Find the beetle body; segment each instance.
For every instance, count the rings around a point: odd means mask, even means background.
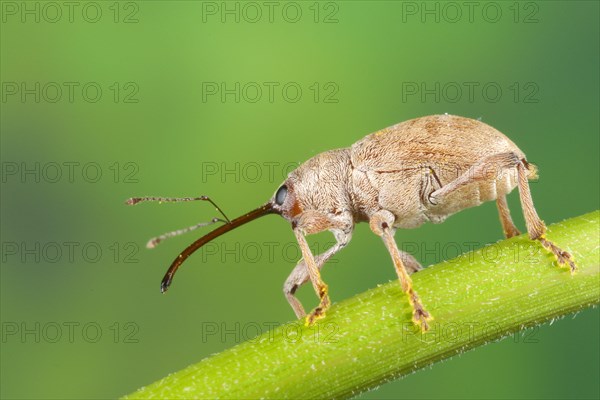
[[[368,135],[349,148],[327,151],[308,160],[291,173],[284,183],[297,202],[290,205],[290,212],[282,214],[292,221],[302,210],[315,210],[334,215],[346,210],[354,223],[368,221],[373,214],[382,209],[390,210],[396,218],[394,228],[415,228],[426,222],[441,223],[449,216],[463,209],[475,206],[508,193],[517,186],[516,174],[490,169],[487,173],[497,175],[491,179],[469,183],[439,204],[434,204],[429,194],[455,180],[479,161],[498,154],[513,153],[518,160],[525,160],[525,155],[509,138],[487,124],[476,120],[450,115],[433,115],[403,122]]]
[[[350,147],[323,152],[308,160],[291,173],[267,203],[257,209],[231,221],[214,218],[212,222],[220,221],[226,223],[192,243],[174,260],[161,284],[161,291],[166,291],[180,265],[196,250],[222,234],[267,214],[279,214],[290,222],[303,256],[284,283],[284,294],[298,317],[306,316],[304,308],[295,295],[296,290],[307,281],[311,282],[321,302],[306,318],[307,325],[323,317],[330,304],[327,285],[321,279],[320,270],[331,257],[349,243],[355,223],[368,222],[372,231],[381,238],[390,254],[402,288],[408,297],[414,322],[427,331],[430,317],[414,289],[409,274],[422,268],[413,256],[399,250],[394,238],[397,228],[415,228],[426,222],[440,223],[454,213],[492,200],[496,201],[502,227],[507,238],[520,234],[512,220],[505,197],[517,186],[529,237],[537,241],[557,258],[559,265],[568,264],[572,273],[577,269],[572,257],[545,237],[546,227],[536,212],[527,180],[536,176],[536,168],[526,160],[525,155],[511,140],[494,128],[477,120],[444,114],[429,116],[406,121],[366,136]],[[337,242],[323,253],[313,256],[304,236],[330,230]],[[151,241],[152,246],[164,238],[205,225],[199,224],[185,230],[172,232]],[[178,201],[193,199],[133,198],[127,204],[147,200]],[[204,195],[196,199],[212,201]]]

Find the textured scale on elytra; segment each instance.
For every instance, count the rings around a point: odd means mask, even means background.
[[[507,137],[492,127],[480,121],[451,115],[434,115],[403,122],[369,135],[352,145],[351,160],[355,168],[364,171],[394,171],[420,164],[452,162],[465,169],[484,157],[501,152],[515,152],[519,158],[525,158],[524,153]],[[430,127],[437,126],[436,130]]]

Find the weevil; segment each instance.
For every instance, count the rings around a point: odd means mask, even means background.
[[[128,205],[150,200],[167,201],[205,200],[211,202],[223,217],[185,229],[168,233],[150,241],[147,247],[153,247],[163,239],[216,222],[224,222],[221,226],[194,242],[176,257],[161,282],[161,292],[165,292],[169,287],[177,270],[188,257],[205,244],[227,232],[265,215],[277,214],[289,221],[303,256],[284,283],[284,294],[298,318],[306,317],[306,323],[311,324],[323,317],[330,304],[327,285],[322,280],[320,270],[327,261],[350,242],[355,224],[368,221],[371,231],[381,237],[391,257],[402,288],[412,309],[412,321],[426,331],[432,318],[414,289],[410,274],[423,268],[413,256],[399,249],[394,238],[397,229],[415,228],[427,222],[440,223],[457,212],[495,199],[504,235],[508,238],[521,234],[511,219],[506,196],[517,186],[529,237],[555,256],[559,265],[567,265],[572,273],[576,270],[574,258],[545,237],[546,228],[536,211],[531,195],[528,180],[537,177],[537,168],[527,161],[524,153],[505,135],[479,120],[445,114],[412,119],[370,134],[349,147],[322,152],[307,161],[290,173],[268,202],[256,209],[230,221],[217,205],[205,196],[194,198],[172,198],[140,197],[127,200]],[[306,240],[307,235],[319,233],[326,230],[331,231],[337,242],[323,253],[313,256]],[[308,315],[295,295],[298,288],[310,280],[320,302]]]

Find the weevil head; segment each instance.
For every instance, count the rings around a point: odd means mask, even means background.
[[[278,187],[270,201],[274,212],[279,214],[289,221],[293,223],[307,210],[319,211],[323,213],[339,214],[344,211],[351,211],[352,207],[349,186],[351,174],[349,149],[339,149],[322,153],[310,159],[289,174],[286,180]]]
[[[161,283],[161,290],[163,294],[169,287],[177,270],[188,257],[207,243],[230,231],[261,217],[270,214],[280,214],[294,225],[306,210],[313,210],[336,214],[351,211],[350,178],[352,173],[349,149],[340,149],[322,153],[312,158],[291,172],[269,201],[258,208],[232,220],[222,225],[198,239],[181,252],[170,266]]]
[[[270,202],[274,211],[286,219],[290,221],[294,220],[297,216],[301,214],[303,209],[298,198],[299,196],[298,189],[300,189],[300,185],[296,186],[294,179],[289,176],[278,188],[271,199]]]

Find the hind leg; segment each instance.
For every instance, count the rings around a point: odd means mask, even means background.
[[[459,190],[473,183],[480,182],[486,182],[497,179],[505,174],[509,176],[517,171],[517,184],[519,191],[520,199],[530,239],[539,241],[545,249],[552,253],[557,258],[559,265],[568,265],[572,273],[576,270],[576,266],[571,255],[557,246],[545,237],[546,227],[536,212],[531,195],[528,180],[529,173],[526,161],[519,159],[515,153],[510,152],[490,156],[478,162],[458,178],[430,194],[429,201],[432,205],[442,204]],[[501,221],[507,237],[518,232],[510,216],[503,193],[497,196],[498,205]]]
[[[545,237],[546,227],[542,220],[539,217],[535,209],[531,195],[527,177],[527,171],[524,164],[521,160],[517,165],[518,177],[518,185],[521,202],[529,236],[533,240],[539,240],[545,249],[554,254],[558,261],[559,265],[568,265],[572,274],[577,268],[571,255],[567,252],[561,249]]]

